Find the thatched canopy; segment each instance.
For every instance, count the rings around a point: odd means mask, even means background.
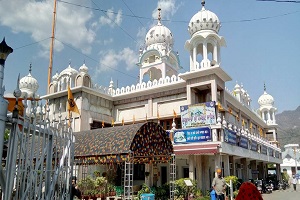
[[[147,122],[145,123],[141,123],[129,125],[106,128],[102,128],[74,133],[76,141],[75,144],[75,158],[76,164],[118,163],[128,161],[136,163],[153,163],[168,162],[173,151],[173,147],[170,139],[166,132],[159,124],[152,122]]]

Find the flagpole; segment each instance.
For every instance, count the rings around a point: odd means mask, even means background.
[[[49,95],[49,88],[51,80],[52,74],[53,57],[53,51],[55,35],[56,16],[56,8],[57,0],[54,0],[54,7],[52,23],[52,31],[50,47],[50,56],[49,60],[48,75],[48,82],[47,89]]]

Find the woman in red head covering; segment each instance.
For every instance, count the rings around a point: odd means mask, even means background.
[[[260,193],[254,184],[250,182],[245,182],[240,186],[239,191],[239,192],[235,200],[263,200],[263,199]]]

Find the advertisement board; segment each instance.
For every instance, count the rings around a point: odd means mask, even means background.
[[[210,101],[212,102],[207,102],[198,104],[190,105],[180,106],[180,112],[181,116],[182,128],[183,128],[197,127],[205,125],[216,124],[216,114],[215,105],[216,105],[214,101]]]
[[[263,145],[261,145],[261,153],[267,155],[267,146]]]
[[[198,128],[181,129],[175,130],[174,133],[174,143],[187,143],[198,142],[202,142],[211,141],[212,139],[211,135],[211,131],[209,127],[196,127]]]
[[[240,136],[239,145],[239,146],[243,148],[248,149],[248,138],[247,138],[244,136]]]
[[[223,129],[224,131],[224,142],[225,142],[235,145],[237,144],[237,137],[235,132],[231,130],[227,129]]]
[[[258,150],[257,146],[257,142],[253,140],[252,139],[250,149],[254,151],[257,151]]]

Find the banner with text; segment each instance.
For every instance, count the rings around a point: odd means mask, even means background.
[[[180,106],[182,128],[186,128],[202,126],[205,125],[216,124],[216,118],[215,103],[216,102],[212,101],[211,102],[207,102],[198,104],[190,105]]]
[[[185,143],[198,142],[202,142],[211,141],[212,139],[211,135],[211,131],[209,127],[197,127],[199,128],[182,129],[174,130],[174,143]]]
[[[224,128],[224,141],[231,144],[236,145],[237,143],[237,137],[235,132],[231,130],[227,129]]]
[[[248,149],[248,138],[244,136],[240,136],[239,145],[239,146],[243,148]]]

